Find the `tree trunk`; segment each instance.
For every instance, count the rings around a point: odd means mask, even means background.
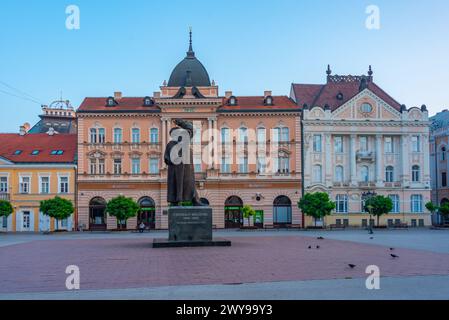
[[[317,227],[317,219],[318,218],[314,217],[314,226]]]
[[[377,217],[377,226],[380,227],[379,223],[379,219],[380,217],[378,214]]]

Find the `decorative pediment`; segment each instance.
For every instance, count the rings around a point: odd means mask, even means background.
[[[0,165],[13,165],[14,163],[9,160],[5,158],[0,156]]]
[[[312,108],[309,114],[309,118],[314,119],[323,119],[325,118],[325,114],[324,110],[320,107],[316,107]]]

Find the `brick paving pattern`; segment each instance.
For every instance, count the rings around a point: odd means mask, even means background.
[[[233,246],[226,248],[191,248],[151,249],[151,239],[101,239],[46,241],[34,241],[0,248],[0,293],[65,291],[65,270],[68,265],[79,265],[81,276],[81,289],[135,288],[180,285],[211,284],[231,284],[296,280],[337,279],[366,277],[365,270],[367,265],[378,265],[382,276],[449,275],[449,254],[407,249],[395,249],[394,253],[400,257],[393,260],[388,247],[327,239],[321,240],[298,236],[284,237],[248,237],[232,238]],[[348,263],[356,264],[357,268],[349,269]],[[313,248],[307,249],[310,244]]]

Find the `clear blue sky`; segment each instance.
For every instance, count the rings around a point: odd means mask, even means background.
[[[373,65],[375,81],[400,102],[410,107],[427,103],[431,114],[449,106],[449,1],[445,0],[331,0],[244,0],[139,1],[99,0],[48,1],[2,0],[0,4],[0,81],[38,98],[40,102],[48,104],[59,97],[61,91],[77,108],[85,96],[109,96],[115,91],[122,91],[126,97],[151,95],[168,78],[173,68],[185,55],[188,43],[188,27],[192,25],[194,32],[194,50],[224,94],[224,90],[232,90],[238,95],[256,95],[270,89],[276,94],[288,95],[291,82],[310,83],[324,83],[327,63],[337,74],[361,74],[366,72],[369,64]],[[0,83],[0,132],[17,132],[20,124],[27,122],[33,124],[38,120],[39,104],[13,97],[2,92],[18,93]],[[70,31],[65,28],[65,8],[71,4],[79,5],[81,13],[81,30]],[[381,30],[365,29],[366,7],[375,3],[380,8]]]

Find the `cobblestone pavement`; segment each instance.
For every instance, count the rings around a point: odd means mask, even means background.
[[[195,285],[219,285],[224,284],[236,286],[242,283],[254,283],[334,279],[366,278],[365,269],[367,265],[378,265],[383,277],[404,277],[434,275],[449,275],[449,254],[398,247],[393,252],[400,257],[395,259],[390,256],[390,249],[383,244],[380,245],[329,239],[327,232],[324,240],[318,240],[310,234],[304,237],[302,233],[286,233],[275,235],[261,232],[256,234],[228,233],[234,245],[228,248],[193,248],[151,249],[151,236],[139,237],[133,234],[115,235],[108,238],[90,234],[84,238],[78,234],[47,238],[58,241],[46,241],[44,236],[28,236],[27,240],[2,235],[0,242],[4,242],[10,239],[10,243],[0,247],[0,294],[65,291],[65,270],[68,265],[77,265],[81,270],[81,290],[116,289]],[[348,267],[348,262],[357,265],[353,270]],[[359,234],[365,238],[367,234]]]

